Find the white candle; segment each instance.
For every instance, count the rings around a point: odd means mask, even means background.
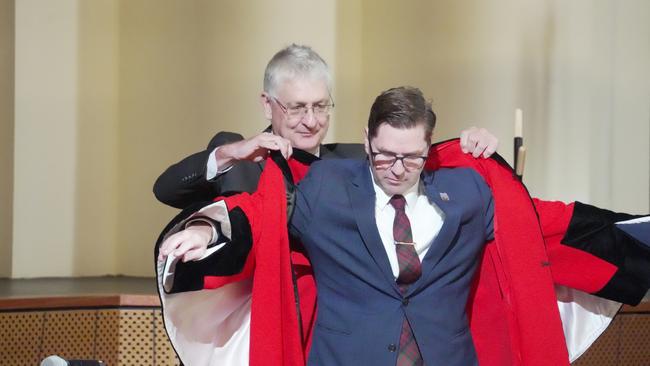
[[[515,137],[523,137],[523,113],[521,109],[517,108],[515,112]]]

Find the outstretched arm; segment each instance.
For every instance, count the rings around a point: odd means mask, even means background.
[[[210,142],[206,150],[193,154],[170,166],[159,176],[154,185],[153,190],[155,195],[158,200],[168,205],[179,208],[184,208],[196,202],[209,200],[222,194],[227,191],[248,192],[254,192],[261,169],[256,163],[264,159],[270,150],[279,150],[286,158],[292,154],[292,149],[288,140],[268,132],[264,132],[245,140],[240,134],[225,132],[218,132]],[[232,172],[231,167],[238,165]],[[246,163],[239,166],[242,161]]]

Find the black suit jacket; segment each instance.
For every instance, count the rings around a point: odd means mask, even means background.
[[[154,185],[153,192],[158,200],[168,205],[182,209],[187,207],[196,202],[211,200],[218,196],[235,192],[255,192],[264,164],[245,161],[235,164],[230,170],[211,181],[206,180],[207,163],[210,154],[216,147],[242,140],[243,136],[239,134],[230,132],[219,132],[210,141],[206,150],[195,153],[170,166],[159,176]],[[321,145],[320,154],[322,159],[339,158],[362,158],[366,155],[362,144],[349,144],[334,143]]]

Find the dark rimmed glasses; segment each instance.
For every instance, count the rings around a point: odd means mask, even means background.
[[[405,170],[410,171],[421,169],[424,165],[428,157],[429,156],[411,155],[402,156],[389,152],[374,152],[369,140],[368,142],[370,149],[371,161],[374,167],[378,169],[384,170],[392,168],[398,160],[401,162]]]
[[[271,96],[271,98],[290,119],[299,120],[305,117],[311,108],[313,114],[315,118],[322,119],[328,117],[335,105],[333,102],[324,104],[320,103],[309,106],[305,105],[286,106],[276,98]],[[331,95],[329,100],[332,100]]]

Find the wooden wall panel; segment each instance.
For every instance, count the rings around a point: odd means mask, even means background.
[[[87,359],[102,360],[108,366],[178,366],[180,363],[167,337],[159,308],[145,308],[141,309],[98,309],[76,310],[56,310],[40,312],[0,312],[0,366],[37,366],[44,357],[56,355],[69,359]]]
[[[154,353],[154,365],[175,366],[180,365],[180,362],[169,340],[165,331],[162,314],[160,310],[154,310],[154,342],[155,346]]]
[[[51,355],[57,355],[67,359],[92,359],[95,354],[96,328],[96,310],[78,310],[74,311],[67,311],[45,312],[43,331],[43,343],[40,355],[41,359]]]
[[[16,312],[14,313],[0,313],[0,359],[3,366],[33,366],[40,364],[40,351],[42,343],[43,328],[45,312]]]
[[[621,328],[619,362],[620,365],[638,366],[646,366],[650,365],[650,315],[634,314],[620,316]]]
[[[44,357],[54,354],[69,358],[103,360],[107,366],[176,366],[180,364],[167,338],[159,308],[132,308],[30,311],[8,311],[0,312],[0,358],[2,366],[37,366]],[[608,329],[580,359],[575,362],[573,366],[650,366],[650,314],[645,312],[635,313],[626,312],[619,314]]]
[[[118,346],[119,334],[120,310],[116,309],[104,309],[97,311],[97,323],[96,358],[105,362],[107,366],[119,365],[118,360]]]
[[[120,314],[118,352],[118,364],[122,366],[130,366],[153,365],[154,334],[153,323],[153,310],[121,310]]]

